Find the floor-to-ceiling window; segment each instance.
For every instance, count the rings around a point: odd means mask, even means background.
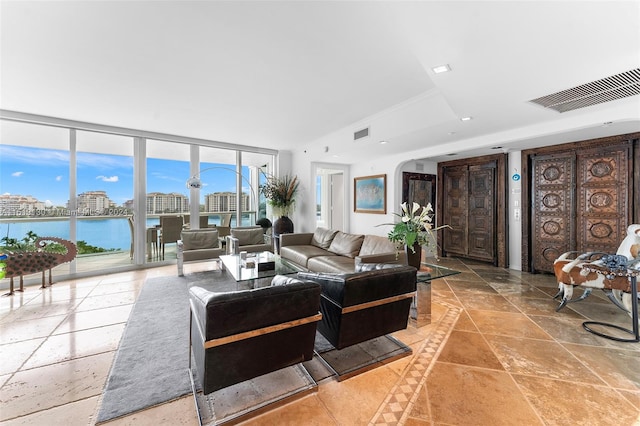
[[[133,193],[133,138],[124,136],[84,131],[75,131],[76,154],[76,209],[78,213],[76,227],[77,243],[84,253],[92,253],[93,256],[78,256],[78,268],[82,269],[91,264],[99,264],[106,259],[103,255],[118,252],[129,252],[130,256],[111,257],[111,264],[129,265],[132,255],[133,234],[128,220],[132,215]]]
[[[162,260],[156,248],[161,242],[160,216],[181,216],[185,227],[190,226],[191,201],[187,180],[200,170],[211,169],[202,174],[204,185],[195,201],[199,216],[207,216],[209,224],[221,224],[221,210],[234,216],[232,226],[255,224],[256,219],[267,214],[259,186],[264,174],[274,170],[276,151],[262,148],[237,150],[233,145],[171,135],[167,135],[0,110],[0,251],[23,248],[36,236],[60,237],[76,243],[81,251],[74,261],[54,269],[54,275],[103,273],[125,268],[140,267],[147,263],[175,259],[175,243],[171,248],[171,253]],[[217,197],[226,191],[230,197]],[[6,286],[6,278],[0,285]],[[240,220],[235,219],[240,211]]]
[[[77,212],[69,208],[70,188],[72,184],[70,169],[70,129],[7,121],[0,121],[0,251],[35,249],[34,244],[36,237],[56,237],[64,239],[71,239],[70,218]],[[65,264],[59,268],[64,272],[69,272],[71,265]]]

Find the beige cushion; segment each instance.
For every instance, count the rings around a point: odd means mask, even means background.
[[[219,243],[218,234],[218,230],[195,230],[191,231],[181,231],[181,238],[184,250],[197,250],[202,249],[217,248]]]
[[[320,227],[318,227],[315,231],[312,238],[311,243],[313,245],[320,248],[325,249],[325,250],[329,248],[334,238],[338,231],[336,230],[332,230]]]
[[[244,229],[240,229],[232,228],[230,232],[232,237],[237,238],[239,246],[260,244],[264,244],[264,234],[262,228],[258,227],[259,228]]]
[[[376,254],[389,253],[395,253],[397,249],[396,248],[395,243],[391,242],[387,237],[378,236],[374,235],[366,235],[365,237],[359,253],[360,256]]]
[[[364,235],[350,234],[338,231],[335,236],[328,250],[329,251],[338,255],[346,256],[354,259],[360,251],[364,239]]]
[[[328,256],[326,255],[334,256],[334,255],[321,248],[310,245],[297,245],[295,246],[289,246],[281,247],[280,252],[281,257],[304,267],[307,267],[308,260],[317,256]]]

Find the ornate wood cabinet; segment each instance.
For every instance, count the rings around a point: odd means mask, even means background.
[[[531,250],[523,250],[523,265],[529,265],[532,272],[553,272],[553,261],[564,252],[574,250],[579,252],[596,251],[615,253],[626,232],[626,227],[633,222],[634,188],[634,147],[638,141],[618,137],[523,152],[523,165],[526,158],[530,181],[523,185],[523,207],[529,199],[530,205],[528,217],[524,224],[525,247],[529,246]],[[524,263],[528,255],[531,263]]]
[[[506,243],[505,169],[506,155],[497,155],[447,162],[438,164],[440,201],[438,207],[439,224],[448,224],[452,227],[441,232],[441,255],[446,256],[458,256],[488,262],[503,267],[507,265],[506,252]]]

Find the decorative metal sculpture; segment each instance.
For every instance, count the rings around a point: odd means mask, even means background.
[[[42,272],[42,284],[41,288],[45,288],[45,271],[49,269],[49,285],[52,285],[51,269],[61,264],[72,261],[77,256],[77,248],[75,244],[70,241],[55,237],[40,237],[35,240],[36,251],[30,251],[11,252],[7,253],[7,259],[3,261],[6,264],[4,272],[6,277],[10,279],[10,291],[5,295],[10,295],[14,294],[14,277],[20,277],[20,287],[18,291],[24,291],[24,287],[23,276],[25,275]],[[66,254],[45,251],[44,249],[49,241],[58,243],[66,248]]]

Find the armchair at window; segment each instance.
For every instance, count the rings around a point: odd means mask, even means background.
[[[183,227],[183,216],[160,216],[160,241],[162,252],[162,258],[164,261],[165,253],[165,245],[171,243],[176,243],[180,239],[180,235]]]
[[[230,229],[230,234],[227,238],[227,249],[229,253],[236,254],[242,251],[252,252],[273,251],[272,242],[270,236],[265,234],[262,227],[258,226],[253,226],[249,227],[238,227]]]
[[[177,256],[177,261],[178,275],[183,277],[183,266],[185,262],[191,262],[218,258],[225,251],[220,247],[218,229],[209,229],[189,230],[182,230],[181,237],[177,242],[178,251]]]

